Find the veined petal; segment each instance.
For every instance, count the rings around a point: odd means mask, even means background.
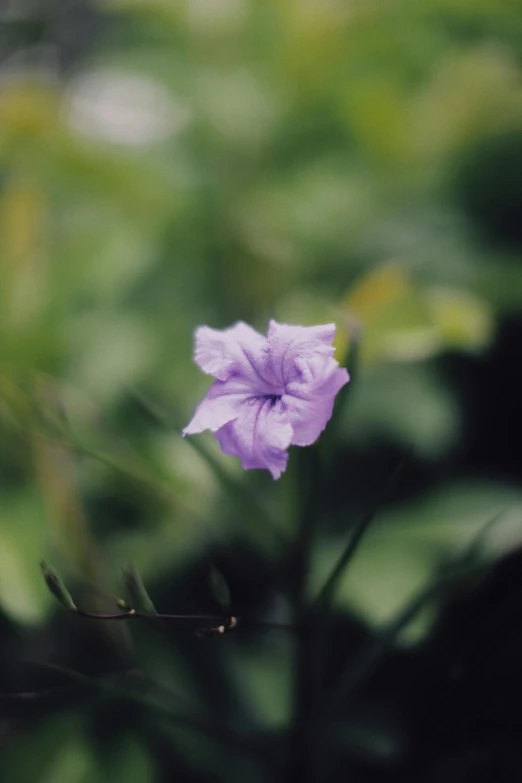
[[[263,373],[263,368],[266,363],[266,339],[251,327],[241,321],[224,330],[215,330],[206,326],[199,327],[195,333],[195,361],[204,372],[212,375],[219,380],[225,381],[234,373],[241,375],[249,380],[252,385],[252,390],[258,390],[260,394],[268,393],[271,385],[266,379]]]
[[[286,410],[288,419],[292,426],[294,433],[291,443],[300,446],[307,446],[314,442],[325,428],[332,414],[335,397],[338,392],[349,380],[348,372],[343,368],[339,368],[335,360],[329,359],[334,366],[329,374],[312,384],[302,384],[297,382],[289,385],[287,392],[282,399],[282,403]]]
[[[216,380],[212,385],[206,395],[197,408],[192,419],[182,432],[183,436],[202,432],[207,429],[215,432],[224,425],[240,415],[241,405],[251,396],[251,392],[246,389],[244,384],[228,381],[224,382]]]
[[[335,396],[338,392],[350,379],[347,370],[339,367],[338,362],[332,358],[319,357],[306,362],[306,366],[299,373],[294,380],[286,385],[285,395],[314,399],[320,397]],[[300,365],[299,358],[296,365]]]
[[[335,395],[350,378],[333,357],[334,323],[312,327],[292,326],[271,321],[267,339],[241,321],[223,331],[200,327],[195,334],[195,360],[204,371],[213,375],[216,379],[182,435],[197,433],[209,429],[214,432],[224,453],[239,457],[245,469],[257,468],[268,469],[276,479],[286,468],[288,456],[286,450],[291,443],[302,446],[313,443],[325,427],[332,413]]]
[[[272,369],[276,377],[285,385],[291,382],[307,371],[311,363],[320,364],[321,361],[333,356],[334,350],[332,343],[335,333],[335,323],[310,327],[294,326],[278,323],[272,320],[269,324],[268,336],[267,338]]]
[[[240,415],[227,423],[215,433],[223,452],[228,455],[239,457],[244,469],[269,469],[274,479],[278,479],[286,467],[288,456],[286,450],[292,441],[293,431],[280,400],[275,402],[266,398],[251,398],[241,405]]]

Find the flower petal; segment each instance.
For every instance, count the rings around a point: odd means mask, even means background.
[[[219,380],[225,381],[234,373],[240,374],[249,379],[254,387],[259,387],[260,393],[264,393],[267,382],[263,375],[263,367],[266,363],[266,339],[251,327],[241,321],[226,330],[215,330],[205,326],[199,327],[195,333],[195,361],[204,372],[212,375]]]
[[[273,372],[284,386],[301,376],[309,374],[315,366],[315,373],[321,368],[323,362],[334,355],[332,343],[335,333],[335,323],[310,327],[294,326],[278,323],[272,320],[269,324],[268,337],[269,352]]]
[[[192,419],[182,432],[183,436],[202,432],[207,429],[215,432],[224,425],[240,415],[242,403],[249,399],[251,392],[246,388],[244,383],[238,382],[236,378],[225,382],[216,380],[212,385],[206,395],[197,408]]]
[[[307,446],[314,442],[325,428],[332,414],[333,406],[336,394],[349,380],[348,372],[343,368],[339,368],[336,360],[330,359],[330,372],[312,384],[306,384],[295,382],[287,387],[287,392],[282,399],[282,403],[287,412],[287,416],[294,431],[292,439],[292,444],[300,446]]]
[[[227,423],[215,433],[224,454],[240,457],[243,469],[269,469],[274,479],[278,479],[286,467],[288,456],[286,450],[290,444],[294,432],[288,420],[281,401],[274,402],[267,398],[251,398],[241,404],[240,415]]]
[[[316,441],[331,416],[335,395],[350,378],[333,357],[334,323],[313,327],[292,326],[271,321],[267,339],[242,322],[222,331],[201,327],[195,333],[195,358],[200,368],[217,377],[182,435],[196,433],[209,429],[214,432],[224,453],[239,457],[245,469],[267,468],[277,480],[285,469],[288,457],[286,450],[290,444],[305,446]]]

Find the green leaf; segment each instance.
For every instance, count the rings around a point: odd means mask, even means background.
[[[385,361],[408,362],[437,355],[447,348],[462,350],[476,350],[484,348],[490,340],[493,332],[493,319],[490,306],[483,300],[473,295],[468,291],[445,286],[422,286],[405,270],[404,264],[390,263],[373,270],[363,277],[350,291],[344,303],[346,311],[360,322],[363,330],[362,355],[365,362],[372,364]]]
[[[448,387],[438,375],[434,367],[427,363],[387,363],[368,367],[360,373],[350,401],[349,416],[343,416],[338,435],[350,438],[350,443],[380,442],[383,437],[400,443],[408,448],[413,445],[416,453],[430,459],[439,457],[455,444],[460,434],[460,421],[458,404]]]
[[[487,346],[493,334],[493,319],[490,307],[482,300],[464,291],[441,287],[427,289],[426,300],[433,320],[437,327],[442,340],[446,347],[459,350],[479,350]]]
[[[42,580],[40,572],[35,566],[40,560],[48,545],[48,538],[45,527],[42,523],[42,509],[41,500],[35,491],[4,492],[0,512],[0,605],[3,612],[18,623],[27,624],[41,623],[49,611],[54,608],[54,599],[47,590],[42,589]]]

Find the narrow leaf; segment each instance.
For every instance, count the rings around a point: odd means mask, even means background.
[[[401,459],[396,466],[393,471],[385,486],[379,495],[375,504],[362,518],[353,531],[351,536],[333,569],[314,602],[315,609],[325,610],[331,602],[348,565],[352,558],[364,534],[378,511],[381,507],[386,497],[396,482],[404,466],[404,459]]]
[[[397,616],[361,653],[354,662],[344,670],[336,684],[327,707],[328,714],[358,690],[363,685],[379,663],[391,648],[400,634],[426,605],[438,598],[458,579],[475,567],[481,546],[491,530],[503,516],[502,511],[491,519],[481,528],[468,546],[461,553],[450,559],[437,577],[419,591]]]

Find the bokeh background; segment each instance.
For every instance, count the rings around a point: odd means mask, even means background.
[[[349,357],[354,381],[321,447],[326,469],[308,585],[315,596],[357,521],[371,508],[401,456],[406,466],[378,512],[338,588],[329,653],[330,688],[360,645],[371,643],[490,519],[498,517],[481,549],[482,570],[427,605],[402,628],[357,700],[347,703],[316,748],[317,780],[384,781],[512,781],[522,774],[520,743],[522,556],[522,412],[522,3],[509,0],[2,0],[0,18],[0,687],[0,770],[5,783],[89,783],[97,781],[267,781],[283,779],[249,743],[264,742],[282,756],[292,713],[292,632],[252,627],[203,640],[182,629],[88,621],[65,611],[46,590],[38,564],[43,557],[58,568],[84,609],[114,612],[113,594],[122,595],[121,566],[134,562],[158,608],[165,612],[217,612],[221,606],[207,574],[216,566],[229,586],[234,614],[283,622],[289,618],[287,558],[306,486],[293,448],[288,472],[278,483],[223,456],[209,434],[186,442],[179,433],[209,383],[192,362],[192,333],[200,323],[222,328],[241,318],[264,332],[269,318],[301,325],[336,321],[338,358]]]

